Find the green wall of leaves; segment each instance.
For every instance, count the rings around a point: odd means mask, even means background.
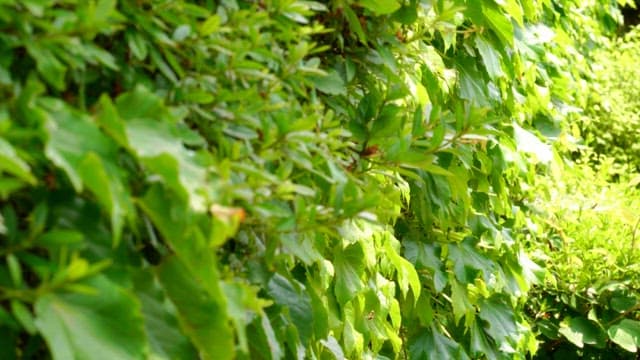
[[[544,273],[524,252],[534,177],[553,159],[554,153],[536,134],[552,135],[579,94],[573,90],[581,75],[576,67],[604,29],[616,27],[615,1],[529,0],[359,0],[308,1],[0,0],[0,344],[0,358],[109,359],[275,359],[410,358],[415,359],[522,358],[537,350],[536,336],[523,313],[527,293]]]

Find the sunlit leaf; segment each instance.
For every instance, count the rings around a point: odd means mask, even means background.
[[[640,345],[640,322],[628,319],[624,319],[617,324],[610,327],[607,332],[611,340],[626,350],[635,353]]]

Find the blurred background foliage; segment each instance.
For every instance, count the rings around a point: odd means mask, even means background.
[[[559,137],[555,147],[559,156],[549,176],[538,178],[539,192],[543,195],[536,200],[540,218],[531,232],[537,234],[531,248],[533,258],[544,262],[548,271],[544,283],[531,292],[528,308],[531,316],[544,341],[537,357],[546,358],[635,359],[638,345],[637,330],[640,318],[640,293],[638,267],[638,242],[640,219],[638,208],[640,204],[637,141],[638,123],[637,65],[639,40],[637,28],[628,26],[621,29],[618,36],[602,39],[599,46],[590,52],[592,58],[583,68],[578,107],[568,115],[564,131]],[[627,7],[626,18],[632,24],[638,20],[630,16],[638,13]]]

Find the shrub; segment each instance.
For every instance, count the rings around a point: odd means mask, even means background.
[[[540,358],[555,357],[581,357],[599,359],[612,359],[635,358],[638,344],[638,330],[640,326],[640,273],[638,247],[638,233],[640,221],[637,210],[640,205],[640,195],[635,188],[638,179],[616,183],[609,183],[614,161],[610,158],[595,169],[586,163],[567,164],[541,184],[550,192],[537,206],[543,211],[538,234],[538,260],[544,260],[548,274],[544,283],[532,290],[529,302],[530,315],[544,341],[539,354]]]
[[[126,359],[131,358],[205,359],[252,358],[523,358],[538,345],[523,313],[524,297],[541,270],[525,254],[520,231],[527,223],[533,178],[549,159],[549,148],[531,132],[531,124],[560,119],[568,101],[568,61],[549,41],[572,46],[577,24],[584,25],[589,11],[607,15],[607,1],[595,2],[566,20],[561,10],[575,1],[341,1],[140,1],[0,0],[0,142],[0,322],[2,358],[29,357]]]
[[[640,29],[632,28],[629,32],[619,38],[610,41],[608,45],[596,52],[593,67],[594,71],[587,91],[585,111],[576,124],[580,130],[580,135],[585,139],[585,143],[594,150],[596,155],[615,158],[616,162],[616,173],[635,172],[640,170],[640,145],[637,140],[640,133],[640,80],[640,71],[637,66],[637,60],[640,55]]]

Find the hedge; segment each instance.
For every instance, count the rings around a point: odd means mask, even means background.
[[[0,353],[2,358],[117,359],[445,358],[523,358],[537,350],[536,335],[523,312],[527,292],[544,272],[525,253],[534,178],[554,156],[551,148],[536,135],[558,129],[568,106],[579,96],[573,86],[581,76],[572,65],[598,40],[585,37],[615,27],[615,1],[531,0],[334,0],[325,2],[280,0],[169,1],[165,0],[0,0]]]

